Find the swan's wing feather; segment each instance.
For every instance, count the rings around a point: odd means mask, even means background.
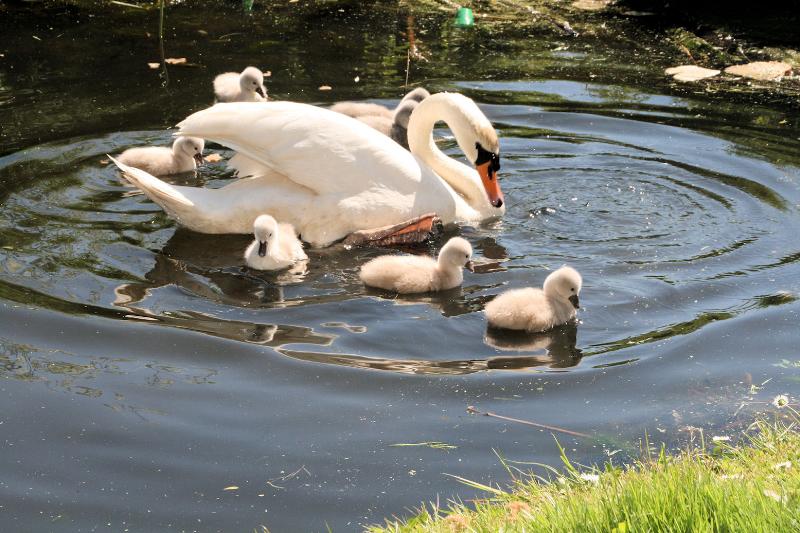
[[[179,204],[188,207],[193,207],[194,203],[177,189],[169,184],[158,179],[146,172],[137,168],[126,165],[115,159],[109,155],[106,156],[121,170],[124,177],[132,184],[141,190],[153,200],[163,206],[163,202],[170,204]]]
[[[179,135],[199,137],[220,143],[310,189],[319,194],[351,194],[374,188],[388,187],[401,194],[412,194],[417,190],[421,176],[419,165],[414,157],[391,140],[352,118],[321,108],[305,104],[286,102],[249,103],[239,102],[219,104],[194,114],[179,124]]]

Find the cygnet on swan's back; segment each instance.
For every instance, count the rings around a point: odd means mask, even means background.
[[[368,262],[361,267],[360,278],[366,285],[403,294],[429,292],[449,289],[459,286],[463,281],[463,267],[468,266],[472,255],[472,248],[468,241],[459,237],[454,237],[447,242],[441,250],[437,260],[427,256],[393,255],[380,256]]]
[[[215,96],[218,102],[232,102],[267,101],[267,94],[263,84],[264,77],[262,72],[258,69],[254,67],[248,67],[240,73],[231,72],[220,74],[215,78],[213,83]]]
[[[173,174],[195,170],[198,165],[204,162],[203,157],[204,143],[203,139],[188,137],[181,137],[175,140],[171,148],[161,147],[144,147],[132,148],[125,151],[118,158],[123,164],[143,170],[151,175],[164,175]]]
[[[373,103],[344,101],[345,102],[339,102],[330,107],[330,110],[361,120],[365,116],[382,117],[392,120],[398,108],[405,102],[413,101],[419,103],[431,94],[423,87],[418,87],[405,95],[394,110],[389,109],[382,105]]]
[[[564,266],[553,272],[546,279],[542,289],[534,288],[515,289],[502,293],[486,305],[485,311],[489,324],[494,327],[535,332],[541,332],[566,323],[574,318],[579,307],[579,295],[582,285],[582,278],[576,270],[568,266]]]
[[[291,224],[283,223],[279,224],[271,215],[261,215],[254,220],[254,233],[255,239],[247,248],[244,255],[247,266],[260,270],[278,270],[288,268],[298,261],[306,260],[307,256],[300,241],[297,237],[294,228]]]

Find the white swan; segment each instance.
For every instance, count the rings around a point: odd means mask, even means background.
[[[231,72],[221,74],[216,77],[213,82],[215,97],[220,102],[262,102],[267,100],[267,95],[263,83],[264,76],[262,72],[255,67],[247,67],[241,73]]]
[[[297,237],[294,228],[289,224],[280,224],[270,215],[261,215],[254,220],[253,229],[255,239],[247,248],[244,255],[247,266],[260,270],[279,270],[287,268],[299,261],[306,260],[307,256],[304,251],[301,243]]]
[[[143,172],[131,172],[121,165],[124,175],[178,222],[195,231],[207,233],[251,233],[253,220],[264,212],[293,225],[305,241],[316,247],[326,246],[356,231],[394,225],[428,213],[436,213],[445,225],[459,221],[477,222],[504,214],[505,209],[497,178],[499,166],[499,145],[495,129],[473,101],[458,93],[440,93],[423,100],[411,116],[408,133],[411,154],[387,137],[374,134],[374,130],[351,118],[314,106],[289,102],[243,103],[219,104],[194,114],[181,123],[179,135],[197,136],[231,147],[239,153],[229,163],[244,177],[220,189],[173,186]],[[449,125],[468,160],[478,166],[476,170],[444,155],[433,142],[432,128],[441,119]]]
[[[127,165],[141,169],[153,175],[164,175],[173,174],[195,170],[198,165],[204,162],[203,156],[204,144],[203,139],[188,137],[182,137],[175,140],[171,148],[161,147],[139,147],[126,150],[119,156],[119,161]]]
[[[360,268],[360,278],[366,285],[396,292],[402,294],[431,292],[455,288],[463,283],[463,268],[469,265],[472,254],[472,248],[468,241],[459,237],[453,237],[443,246],[436,260],[427,256],[397,255],[384,255],[371,260]]]
[[[552,273],[544,280],[543,289],[533,288],[516,289],[502,293],[486,305],[485,311],[489,324],[494,327],[532,332],[541,332],[566,323],[574,318],[579,307],[579,295],[582,285],[582,278],[576,270],[565,265]]]

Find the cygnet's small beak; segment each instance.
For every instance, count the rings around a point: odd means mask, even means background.
[[[576,294],[569,296],[569,301],[571,302],[575,309],[579,309],[580,307],[579,302],[579,298],[577,294]]]
[[[464,267],[471,272],[474,272],[474,263],[470,260],[469,260],[465,263]]]
[[[256,92],[262,97],[266,99],[266,95],[265,91],[263,87],[260,86],[256,88]]]
[[[195,153],[193,157],[195,161],[198,166],[204,164],[205,160],[202,154],[203,153]]]
[[[265,241],[261,241],[259,242],[258,255],[261,257],[265,257],[267,252],[267,242]]]

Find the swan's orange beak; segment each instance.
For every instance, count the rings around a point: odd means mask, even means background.
[[[504,201],[503,193],[500,188],[496,173],[492,167],[492,161],[486,161],[488,162],[475,166],[481,178],[482,183],[490,201],[490,202],[494,207],[499,208],[503,205]]]

